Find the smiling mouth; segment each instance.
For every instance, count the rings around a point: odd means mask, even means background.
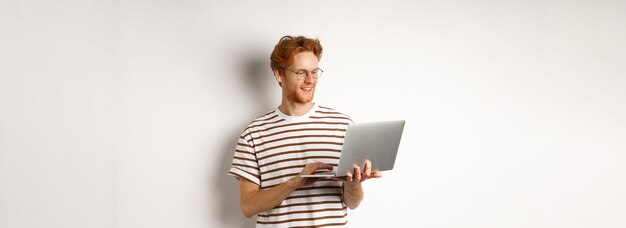
[[[306,92],[312,91],[313,87],[304,87],[300,89],[303,89],[301,90],[308,91]]]

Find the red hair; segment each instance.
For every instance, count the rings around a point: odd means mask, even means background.
[[[314,39],[301,36],[293,37],[295,36],[283,36],[276,45],[270,57],[272,70],[281,70],[289,66],[291,63],[295,54],[302,52],[310,51],[316,55],[319,61],[321,57],[323,49],[318,39]]]

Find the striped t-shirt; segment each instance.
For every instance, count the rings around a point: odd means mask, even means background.
[[[337,166],[342,148],[347,126],[353,122],[350,117],[331,108],[315,105],[308,113],[302,116],[288,116],[277,109],[257,118],[245,127],[238,142],[229,174],[238,178],[244,178],[259,185],[261,189],[268,189],[287,181],[300,173],[306,164],[316,162],[323,162]],[[347,223],[347,208],[343,201],[341,182],[323,179],[311,185],[300,188],[293,192],[277,206],[271,210],[259,213],[257,217],[257,227],[327,227],[342,226]]]

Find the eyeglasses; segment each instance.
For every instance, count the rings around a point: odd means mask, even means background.
[[[303,70],[293,71],[287,68],[284,69],[288,69],[287,70],[296,74],[298,79],[301,80],[305,79],[306,76],[309,75],[316,79],[322,76],[323,70],[319,68],[317,68],[311,71]]]

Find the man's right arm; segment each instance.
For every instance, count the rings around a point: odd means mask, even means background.
[[[306,165],[300,174],[283,183],[269,189],[261,190],[259,185],[240,177],[240,208],[245,217],[249,218],[261,212],[270,210],[278,205],[294,191],[303,186],[309,185],[317,181],[317,178],[304,178],[299,176],[302,175],[311,174],[320,169],[327,169],[332,170],[333,166],[331,165],[317,162],[319,163],[313,163]]]

